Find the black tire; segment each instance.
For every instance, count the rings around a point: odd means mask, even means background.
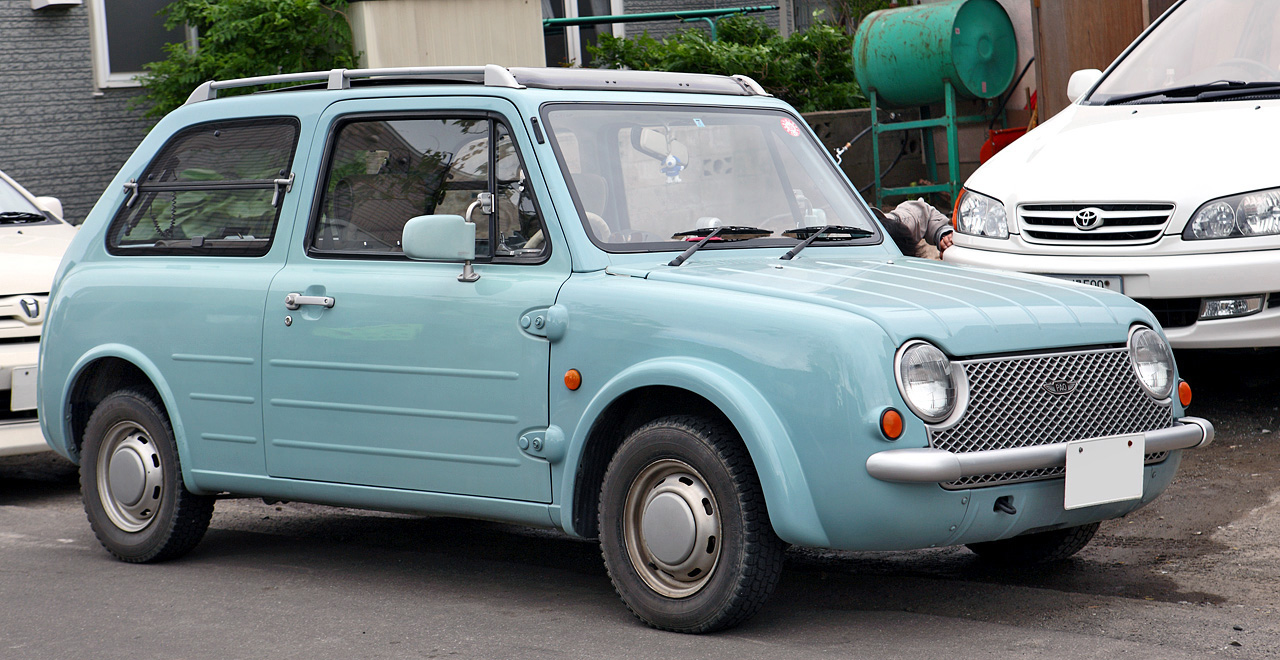
[[[1015,564],[1030,564],[1056,562],[1068,559],[1086,546],[1098,531],[1100,523],[1096,523],[1021,536],[996,541],[968,544],[969,549],[983,558],[989,560]]]
[[[215,501],[213,497],[192,494],[185,487],[171,425],[162,407],[151,398],[136,390],[124,389],[109,395],[95,408],[87,424],[81,453],[80,480],[84,507],[91,526],[100,543],[119,560],[132,563],[149,563],[173,559],[190,551],[202,538],[210,523]]]
[[[786,546],[773,532],[755,468],[735,432],[700,417],[674,416],[652,421],[632,433],[616,452],[604,477],[599,508],[602,554],[613,584],[625,604],[638,618],[654,628],[687,633],[705,633],[738,625],[758,611],[779,582]]]

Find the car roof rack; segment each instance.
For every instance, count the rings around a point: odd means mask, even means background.
[[[294,87],[269,91],[319,89],[318,83],[324,83],[323,89],[338,90],[381,84],[470,84],[517,89],[531,88],[576,90],[655,91],[722,94],[745,96],[771,96],[755,80],[743,75],[727,76],[667,72],[568,68],[510,68],[490,64],[482,66],[454,66],[348,69],[264,76],[204,82],[193,91],[184,105],[216,99],[218,90],[234,88],[291,83],[305,83]]]

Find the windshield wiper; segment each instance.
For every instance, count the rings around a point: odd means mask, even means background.
[[[820,227],[808,227],[785,231],[782,235],[799,239],[807,235],[802,242],[780,257],[781,260],[790,260],[809,245],[821,237],[822,240],[837,241],[873,236],[874,232],[858,227],[831,225]],[[843,236],[835,236],[831,234],[839,234]]]
[[[1206,100],[1261,90],[1271,90],[1280,89],[1280,81],[1259,81],[1251,82],[1219,80],[1214,82],[1148,91],[1111,97],[1105,101],[1102,105],[1119,105],[1138,100],[1160,96],[1183,99]]]
[[[5,211],[0,213],[0,224],[17,224],[39,222],[43,222],[49,219],[45,215],[26,211]]]
[[[721,226],[712,228],[702,228],[676,233],[671,238],[675,240],[683,240],[689,237],[702,237],[702,239],[669,262],[668,266],[679,266],[713,238],[724,237],[720,240],[745,240],[770,236],[772,232],[768,230],[753,227],[739,226]]]

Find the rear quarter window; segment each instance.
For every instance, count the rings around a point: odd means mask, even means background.
[[[298,122],[291,118],[263,118],[199,124],[182,130],[167,142],[137,181],[131,182],[132,192],[114,218],[107,235],[107,252],[117,255],[180,254],[216,256],[260,256],[269,251],[279,219],[282,202],[289,183],[299,132]]]

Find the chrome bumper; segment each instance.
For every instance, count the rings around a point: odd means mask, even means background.
[[[1065,467],[1067,443],[962,453],[929,448],[914,448],[887,450],[873,454],[867,460],[866,467],[871,476],[884,481],[907,483],[944,483],[974,476],[1048,468]],[[1206,446],[1213,441],[1214,429],[1211,423],[1202,418],[1183,417],[1172,427],[1145,432],[1145,452],[1149,454]]]

